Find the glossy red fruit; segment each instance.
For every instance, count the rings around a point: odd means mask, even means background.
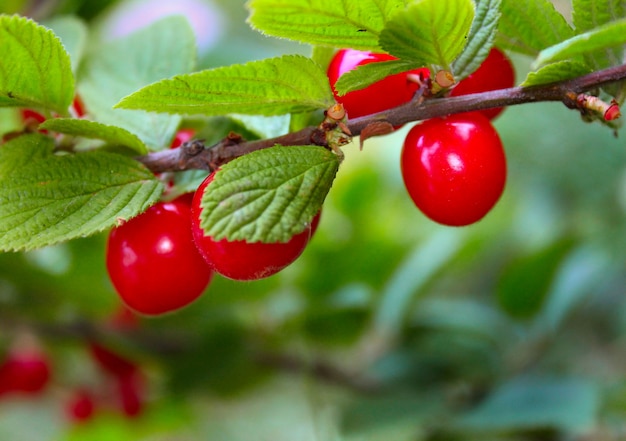
[[[86,114],[86,109],[84,103],[82,99],[79,95],[76,95],[72,103],[71,110],[75,117],[80,118],[84,117]]]
[[[116,379],[117,392],[119,401],[119,406],[123,413],[128,417],[136,417],[140,415],[144,407],[145,397],[143,379],[139,371],[131,375],[121,376]]]
[[[392,75],[363,89],[350,92],[340,97],[335,90],[334,85],[341,76],[347,72],[355,69],[359,66],[375,62],[395,60],[396,58],[388,54],[375,53],[350,49],[342,49],[335,54],[328,68],[327,73],[336,100],[344,106],[349,118],[355,118],[387,110],[408,102],[413,98],[419,87],[417,83],[409,80],[406,73]],[[410,72],[428,78],[430,74],[429,69],[425,68]]]
[[[259,242],[251,243],[242,240],[230,241],[224,239],[216,241],[211,236],[206,236],[200,226],[201,201],[204,190],[213,180],[215,172],[206,178],[196,191],[192,206],[192,224],[193,236],[200,252],[215,271],[228,278],[236,280],[255,280],[271,276],[283,269],[296,260],[301,255],[309,241],[311,234],[311,226],[307,227],[303,232],[295,235],[287,243],[263,243]]]
[[[133,362],[121,356],[113,351],[98,343],[92,342],[89,345],[90,353],[93,359],[103,371],[118,377],[131,375],[138,370],[137,365]]]
[[[442,224],[453,226],[461,226],[473,223],[484,217],[498,201],[504,189],[506,178],[506,158],[500,138],[488,119],[478,112],[428,120],[413,127],[409,132],[405,140],[401,156],[401,169],[405,185],[416,206],[429,218]]]
[[[458,96],[508,88],[515,86],[515,72],[511,61],[503,52],[496,48],[492,48],[486,59],[482,63],[477,70],[461,81],[451,91],[450,96]],[[488,118],[493,119],[502,112],[505,108],[492,108],[478,111]]]
[[[49,382],[51,375],[50,363],[48,359],[44,354],[33,351],[26,352],[11,352],[0,366],[0,395],[7,393],[17,393],[36,394],[42,392]]]
[[[88,421],[94,416],[96,406],[94,398],[89,390],[83,389],[77,389],[72,395],[66,405],[66,411],[70,420],[77,423]]]
[[[106,263],[109,276],[116,290],[126,305],[137,313],[148,315],[157,315],[177,310],[191,303],[201,295],[208,285],[212,277],[212,271],[199,253],[193,241],[191,233],[191,217],[190,196],[185,196],[170,202],[159,202],[138,216],[113,229],[109,236],[106,254]]]
[[[184,143],[192,139],[195,134],[195,130],[191,129],[181,129],[176,133],[174,138],[171,143],[170,148],[175,148],[180,147]]]

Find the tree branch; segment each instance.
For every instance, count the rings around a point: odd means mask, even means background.
[[[470,111],[544,101],[560,101],[570,108],[580,108],[575,98],[581,93],[626,79],[626,64],[605,69],[577,78],[544,85],[525,87],[517,87],[455,97],[431,99],[409,103],[383,112],[350,120],[347,125],[354,136],[359,135],[369,125],[376,122],[385,121],[394,126],[399,126],[410,122]],[[183,144],[180,148],[152,153],[136,158],[154,172],[179,171],[194,169],[214,170],[221,165],[244,154],[276,145],[323,145],[318,135],[320,130],[315,127],[308,127],[300,131],[274,138],[251,141],[246,141],[239,135],[232,133],[221,141],[209,147],[198,140]]]

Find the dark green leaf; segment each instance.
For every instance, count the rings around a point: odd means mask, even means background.
[[[419,0],[410,3],[407,8],[396,13],[386,24],[380,36],[380,44],[383,49],[398,58],[413,62],[420,66],[437,65],[450,71],[450,64],[461,52],[464,46],[474,18],[475,8],[474,2],[470,0],[456,0],[443,2],[439,0]]]
[[[44,108],[66,115],[74,95],[74,79],[71,68],[70,58],[58,37],[51,31],[24,17],[0,15],[0,106],[14,106]]]
[[[82,119],[70,118],[53,118],[46,121],[38,126],[42,129],[46,129],[66,134],[84,137],[87,138],[105,140],[109,145],[127,147],[133,149],[139,154],[145,154],[148,152],[146,147],[139,138],[126,130],[119,127],[111,126],[96,122]]]
[[[564,18],[555,8],[552,2],[548,0],[530,0],[522,2],[518,0],[502,0],[501,15],[499,23],[499,34],[495,43],[502,48],[532,56],[536,56],[542,49],[556,44],[573,36],[573,31]]]
[[[175,77],[161,81],[144,88],[120,101],[115,107],[185,114],[223,115],[232,113],[256,115],[279,115],[328,108],[334,101],[325,72],[309,58],[297,55],[288,55],[282,57],[250,62],[245,64],[228,66]]]
[[[201,225],[207,234],[217,239],[226,238],[230,240],[246,240],[250,242],[286,242],[295,234],[300,233],[320,209],[338,169],[339,161],[335,154],[321,147],[312,146],[275,147],[254,152],[243,156],[222,166],[205,192],[202,199]]]
[[[285,38],[317,45],[369,50],[380,50],[378,43],[379,34],[389,17],[404,6],[405,0],[365,0],[353,1],[315,0],[252,0],[247,4],[251,13],[248,21],[252,27],[268,35]]]
[[[53,154],[53,140],[46,136],[36,134],[20,136],[0,147],[0,250],[6,251],[32,249],[92,234],[110,228],[121,220],[130,218],[145,210],[148,206],[156,201],[162,192],[162,185],[152,173],[135,160],[120,155],[98,151],[76,154]]]
[[[492,47],[496,37],[500,15],[500,10],[501,0],[477,0],[475,17],[470,30],[466,45],[459,57],[453,62],[453,72],[456,80],[459,81],[466,77],[476,70],[486,58]]]

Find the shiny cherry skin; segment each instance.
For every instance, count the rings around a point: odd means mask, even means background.
[[[11,352],[0,366],[0,395],[8,393],[14,393],[37,394],[43,391],[48,384],[51,376],[51,369],[49,360],[44,354],[32,351],[27,351],[23,352]]]
[[[158,315],[174,311],[186,306],[195,300],[204,292],[212,278],[213,272],[199,253],[193,241],[191,233],[191,194],[180,197],[170,202],[159,202],[138,216],[113,229],[109,235],[106,254],[106,266],[112,283],[124,303],[135,312],[146,315]]]
[[[452,89],[450,96],[458,96],[495,90],[510,88],[515,85],[515,72],[511,60],[500,50],[494,47],[477,70],[461,81]],[[478,111],[491,120],[498,116],[505,108],[495,108],[485,109]]]
[[[184,143],[191,140],[195,135],[195,130],[191,129],[181,129],[177,131],[177,132],[170,146],[171,149],[179,147]]]
[[[417,83],[409,80],[406,73],[392,75],[363,89],[350,92],[342,96],[338,95],[334,87],[339,78],[345,73],[355,69],[359,66],[376,62],[395,60],[396,58],[388,54],[363,51],[351,49],[342,49],[335,54],[327,70],[327,75],[336,100],[344,106],[349,118],[355,118],[387,110],[408,102],[413,98],[419,87]],[[427,68],[411,71],[426,78],[431,74]]]
[[[401,155],[401,167],[403,179],[408,192],[417,207],[428,217],[436,222],[451,226],[462,226],[471,224],[483,218],[497,202],[503,191],[506,179],[506,159],[502,144],[498,134],[487,118],[475,112],[427,120],[413,127],[405,139]]]
[[[265,278],[275,274],[295,261],[303,252],[310,239],[311,229],[310,225],[301,233],[295,235],[286,243],[263,243],[259,242],[249,243],[243,240],[229,241],[225,239],[215,240],[210,236],[205,236],[204,232],[200,226],[201,201],[204,191],[212,181],[216,172],[212,172],[198,188],[194,196],[192,207],[192,224],[193,236],[200,252],[215,271],[223,276],[234,280],[247,281]]]

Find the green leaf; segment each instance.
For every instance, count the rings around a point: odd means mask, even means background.
[[[566,40],[545,49],[541,51],[533,63],[536,68],[556,61],[565,60],[596,51],[623,45],[626,41],[626,18],[618,21],[612,22]]]
[[[568,239],[557,241],[536,253],[518,258],[509,264],[500,277],[497,289],[498,300],[502,309],[512,317],[526,319],[532,317],[540,311],[545,302],[549,290],[559,267],[567,253],[571,249],[572,241]]]
[[[248,21],[253,28],[267,35],[286,38],[310,44],[366,50],[380,50],[378,43],[379,35],[389,17],[404,7],[405,0],[370,0],[348,1],[310,0],[251,0],[248,4],[250,15]]]
[[[500,10],[501,0],[477,0],[475,17],[472,23],[466,45],[459,57],[454,61],[452,70],[457,81],[464,79],[476,70],[486,58],[493,46],[496,37],[500,15]]]
[[[180,75],[150,85],[126,97],[117,104],[116,108],[140,109],[152,111],[186,114],[223,115],[232,113],[269,116],[323,109],[331,106],[334,100],[326,74],[320,67],[309,58],[297,54],[212,69],[185,75]]]
[[[340,96],[352,91],[362,89],[391,75],[397,74],[419,68],[424,66],[419,64],[402,60],[393,60],[387,61],[364,64],[342,75],[336,83],[335,88]]]
[[[245,155],[222,166],[216,174],[214,180],[207,188],[202,199],[201,225],[207,234],[217,239],[244,240],[251,242],[286,242],[295,234],[301,232],[319,210],[331,186],[339,165],[337,156],[325,148],[314,146],[277,146]]]
[[[54,141],[49,137],[37,134],[20,136],[0,147],[0,250],[5,251],[33,249],[92,234],[110,228],[121,219],[128,219],[143,211],[158,199],[163,189],[161,182],[156,179],[151,172],[136,161],[125,156],[99,151],[76,154],[53,155]]]
[[[501,13],[499,24],[499,33],[495,44],[509,50],[532,56],[536,56],[542,49],[558,43],[573,36],[573,31],[564,18],[549,0],[530,0],[522,2],[518,0],[502,0]]]
[[[573,20],[577,33],[583,33],[604,25],[616,20],[626,17],[626,3],[622,0],[572,0],[573,12]],[[612,66],[623,64],[625,47],[622,45],[615,47],[608,47],[603,50],[597,50],[591,53],[585,55],[585,60],[594,70],[598,70]],[[621,91],[626,85],[622,84],[612,84],[603,87],[608,93],[614,96],[622,95]]]
[[[58,37],[51,31],[27,18],[16,16],[0,16],[0,107],[14,106],[42,108],[66,115],[74,95],[74,80],[69,56]]]
[[[380,44],[383,49],[398,58],[408,60],[422,66],[434,64],[450,71],[450,64],[461,52],[464,46],[474,18],[475,10],[474,2],[470,0],[452,0],[444,2],[437,0],[419,0],[413,2],[405,9],[395,14],[385,25],[380,37]]]
[[[88,30],[86,24],[78,18],[73,16],[58,16],[42,23],[47,27],[51,29],[59,38],[70,56],[72,71],[76,71],[85,51],[88,35]]]
[[[550,428],[569,431],[582,431],[592,428],[596,421],[596,414],[600,406],[599,391],[590,383],[582,379],[538,377],[528,376],[513,379],[503,384],[474,409],[463,416],[456,425],[462,430],[511,430]]]
[[[105,141],[110,145],[127,147],[133,149],[139,154],[146,154],[148,151],[145,145],[139,138],[125,129],[96,122],[82,119],[70,118],[54,118],[47,120],[43,123],[39,125],[39,129],[46,129],[61,133],[93,139],[99,139]]]
[[[89,114],[97,121],[106,124],[121,127],[136,135],[153,151],[167,148],[181,121],[180,116],[150,114],[145,112],[112,108],[120,99],[153,82],[179,74],[192,71],[195,65],[196,51],[194,34],[187,20],[180,16],[170,16],[138,31],[128,36],[94,48],[86,57],[79,70],[79,90]]]
[[[263,116],[233,114],[229,117],[241,124],[260,138],[272,138],[284,135],[289,132],[289,130],[291,115],[287,114],[267,117]]]
[[[584,63],[568,60],[570,61],[562,61],[549,64],[534,72],[530,72],[521,86],[531,86],[551,83],[561,81],[578,77],[592,72],[588,65]]]

